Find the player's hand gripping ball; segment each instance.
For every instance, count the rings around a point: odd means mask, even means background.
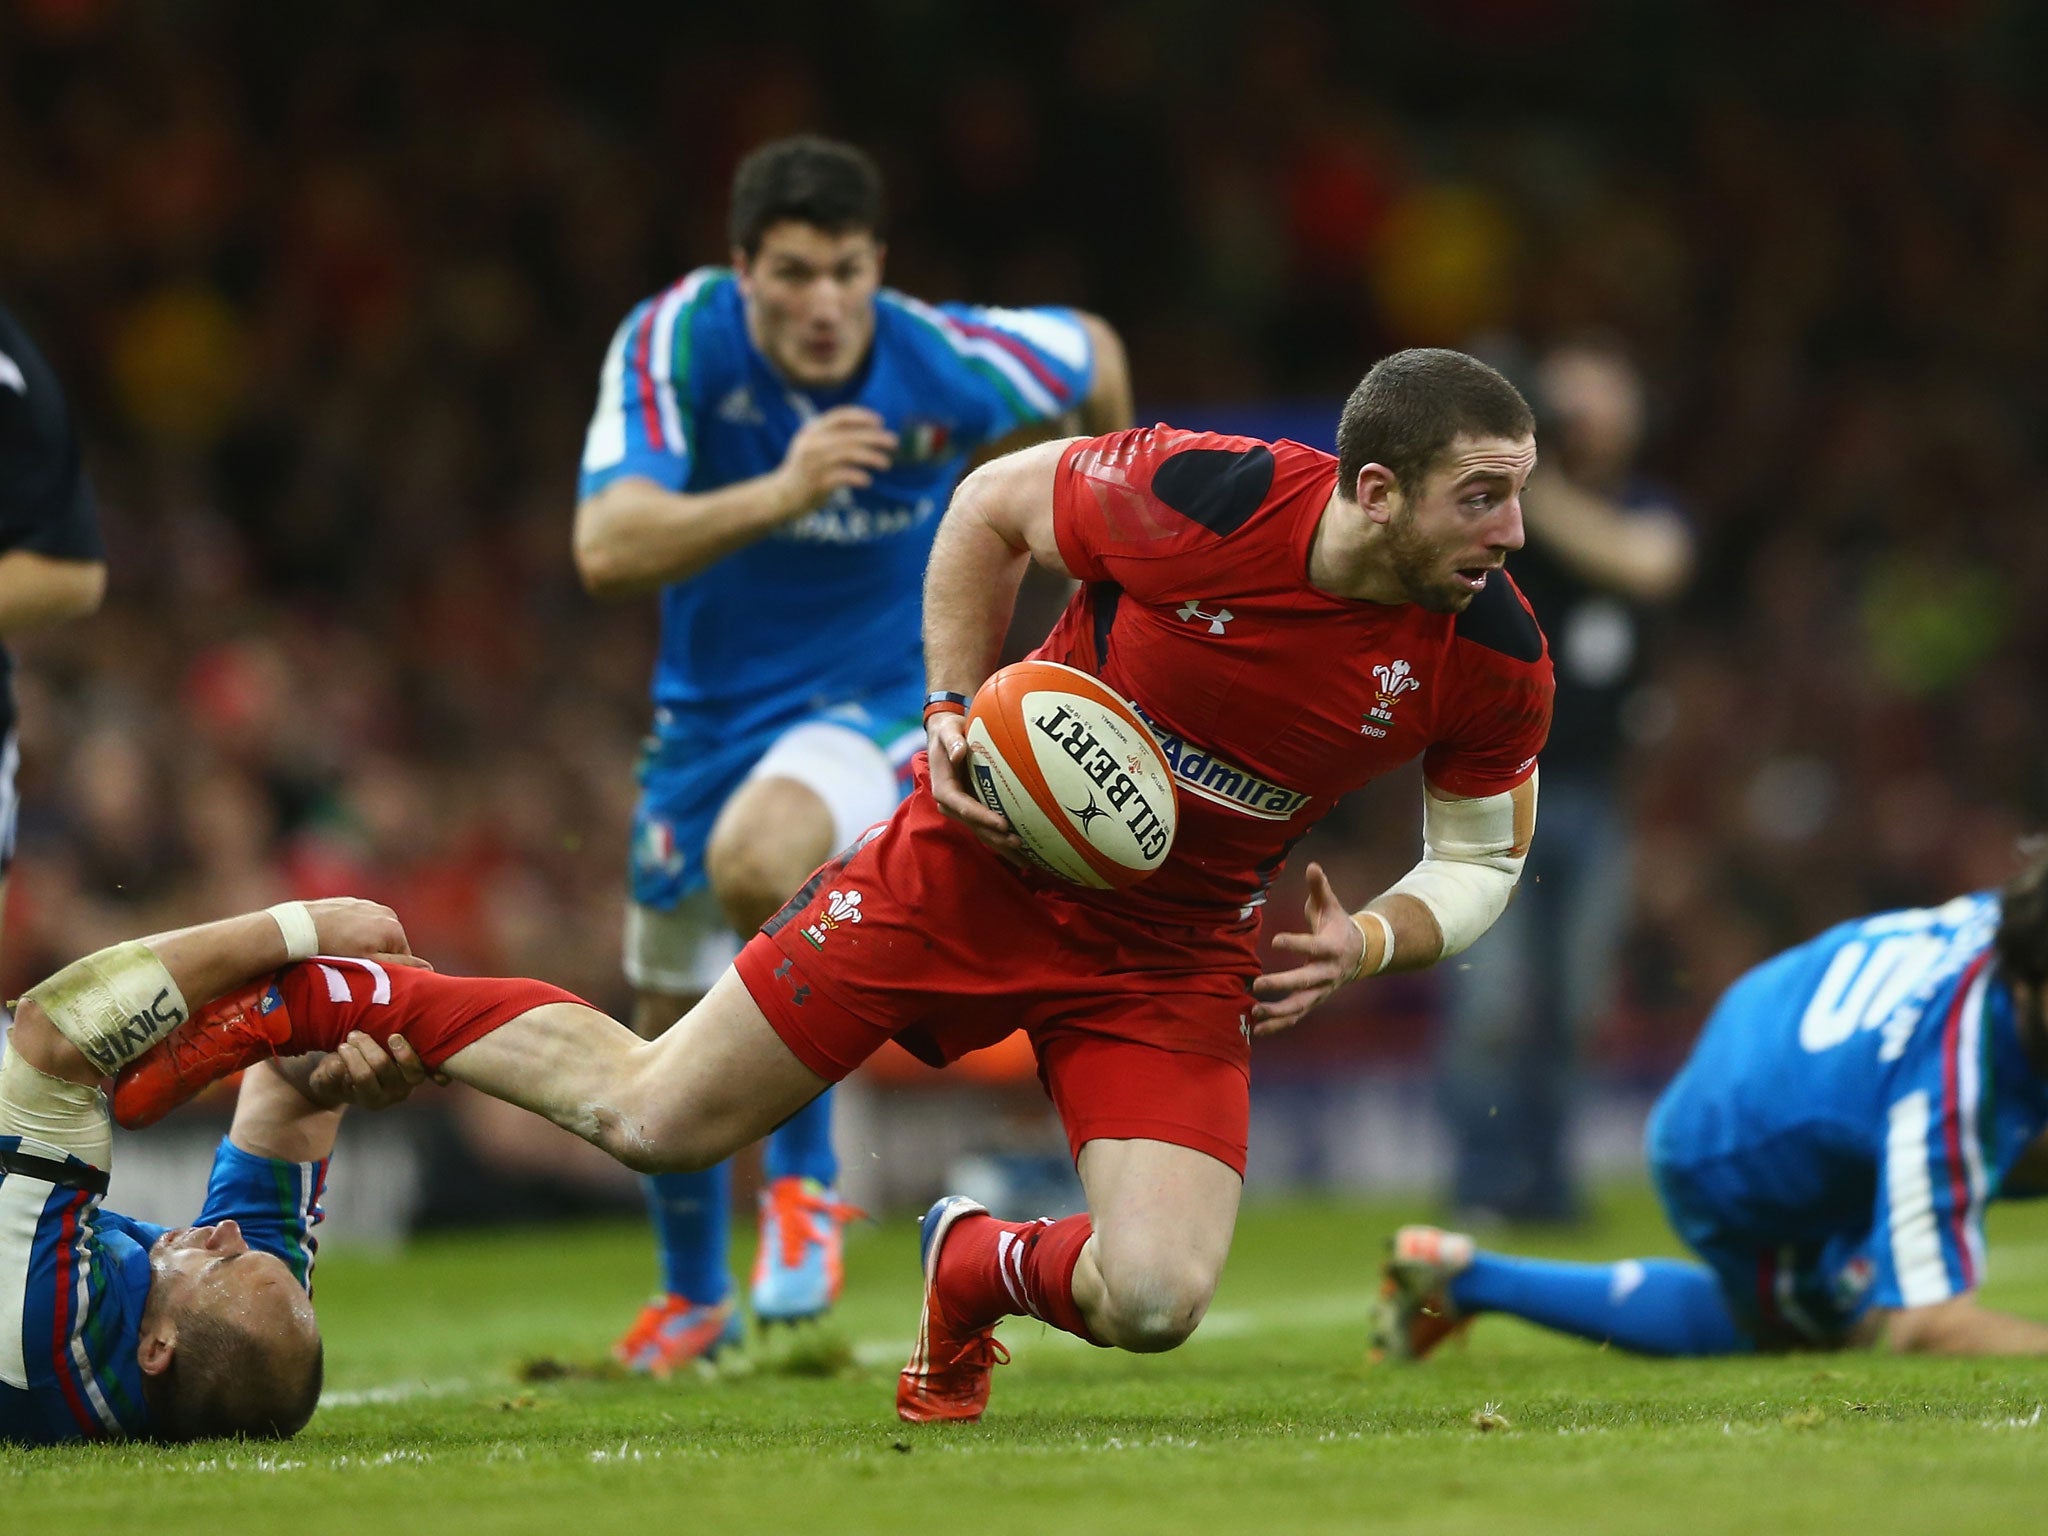
[[[1049,661],[1024,661],[999,670],[982,685],[968,714],[969,778],[974,794],[1009,820],[1032,864],[1068,882],[1099,889],[1123,889],[1145,878],[1165,861],[1178,825],[1174,778],[1154,736],[1130,705],[1088,673]]]

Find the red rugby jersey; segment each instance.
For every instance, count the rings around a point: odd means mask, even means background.
[[[1159,426],[1076,442],[1062,455],[1054,487],[1054,529],[1063,560],[1083,584],[1035,656],[1091,671],[1144,712],[1173,765],[1179,790],[1179,828],[1173,852],[1151,878],[1114,898],[1121,908],[1181,921],[1250,919],[1291,847],[1344,793],[1421,754],[1427,780],[1450,795],[1474,797],[1504,792],[1529,777],[1549,728],[1554,680],[1544,639],[1524,598],[1498,573],[1461,615],[1345,599],[1315,589],[1307,577],[1312,537],[1335,484],[1335,458],[1291,441],[1269,442]]]

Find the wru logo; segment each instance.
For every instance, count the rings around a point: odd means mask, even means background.
[[[828,934],[843,926],[859,923],[863,918],[860,909],[863,898],[859,891],[834,889],[827,892],[826,909],[815,922],[800,929],[802,936],[816,948],[822,948]]]
[[[1371,722],[1393,723],[1392,708],[1402,694],[1421,688],[1420,680],[1411,675],[1412,669],[1408,661],[1397,659],[1389,663],[1380,664],[1373,669],[1373,674],[1378,683],[1378,695],[1361,729],[1366,735],[1385,736],[1385,732]]]

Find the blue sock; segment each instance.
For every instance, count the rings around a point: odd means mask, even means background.
[[[643,1178],[642,1182],[659,1249],[665,1290],[703,1306],[724,1302],[729,1292],[730,1164],[721,1164],[701,1172],[657,1174]]]
[[[1704,1266],[1662,1259],[1632,1260],[1600,1265],[1481,1254],[1447,1287],[1451,1302],[1464,1312],[1498,1311],[1580,1337],[1651,1355],[1696,1356],[1747,1352],[1754,1346],[1739,1330],[1712,1272]]]
[[[775,1130],[765,1142],[764,1175],[770,1180],[788,1177],[810,1178],[829,1188],[835,1185],[839,1169],[831,1138],[831,1091],[825,1092]]]

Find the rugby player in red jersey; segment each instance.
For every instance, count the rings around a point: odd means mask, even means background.
[[[705,1166],[758,1138],[892,1038],[936,1064],[1025,1028],[1077,1160],[1090,1211],[1058,1222],[1002,1223],[961,1198],[942,1199],[924,1219],[925,1307],[916,1350],[898,1381],[904,1419],[976,1419],[986,1404],[1000,1318],[1025,1312],[1095,1343],[1152,1352],[1182,1343],[1204,1314],[1229,1248],[1245,1161],[1251,1036],[1287,1026],[1355,976],[1423,967],[1470,944],[1506,906],[1534,830],[1536,756],[1548,729],[1552,675],[1540,630],[1501,566],[1522,541],[1520,494],[1536,459],[1531,412],[1506,379],[1462,353],[1397,353],[1368,372],[1340,418],[1337,454],[1163,427],[1042,445],[993,462],[964,481],[944,519],[926,578],[929,764],[899,812],[820,870],[667,1036],[644,1042],[581,1003],[551,999],[448,1052],[438,1042],[437,1009],[503,984],[394,973],[378,1007],[343,989],[289,981],[282,988],[294,1019],[284,1051],[316,1048],[349,1029],[404,1033],[431,1067],[550,1117],[644,1171]],[[1142,709],[1158,734],[1183,790],[1179,831],[1168,860],[1140,887],[1117,893],[1078,889],[1017,866],[1015,835],[965,788],[963,702],[993,668],[1019,583],[1030,559],[1083,583],[1038,655],[1091,671]],[[1355,915],[1310,865],[1307,932],[1276,939],[1300,964],[1260,977],[1256,942],[1263,895],[1294,842],[1345,792],[1420,755],[1425,779],[1425,858]],[[232,1027],[217,1037],[173,1037],[124,1081],[115,1106],[167,1104],[236,1054]]]

